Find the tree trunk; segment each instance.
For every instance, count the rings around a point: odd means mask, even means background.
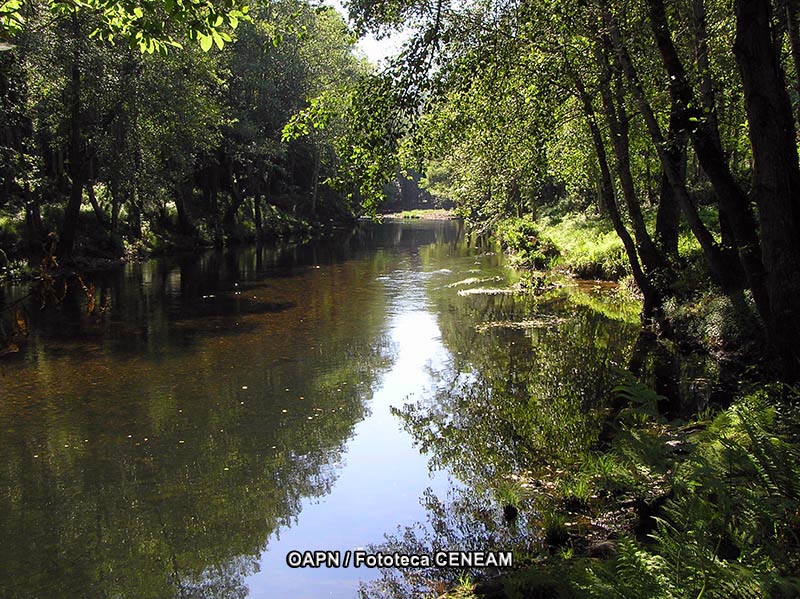
[[[312,178],[313,184],[312,188],[311,207],[311,214],[312,218],[316,216],[317,205],[319,189],[319,180],[321,168],[321,151],[315,144],[314,155],[314,166]]]
[[[223,217],[223,226],[226,236],[231,236],[234,227],[236,216],[244,200],[244,198],[234,175],[232,162],[229,161],[228,170],[229,187],[231,188],[232,201],[226,210]]]
[[[24,184],[25,209],[26,213],[26,224],[29,249],[31,257],[38,258],[41,256],[45,239],[43,224],[41,218],[41,214],[39,200],[37,196],[31,192],[29,180],[26,180]]]
[[[664,260],[659,254],[647,231],[637,195],[630,165],[629,125],[624,103],[624,92],[622,87],[621,74],[618,69],[613,69],[609,61],[609,44],[604,44],[596,50],[597,61],[602,73],[600,87],[606,121],[608,125],[616,162],[616,170],[629,216],[633,227],[637,250],[645,271],[651,273],[665,266]],[[611,83],[613,77],[615,90],[612,94]]]
[[[70,120],[70,136],[68,173],[71,179],[71,185],[68,203],[65,210],[59,242],[58,255],[63,260],[70,260],[74,245],[79,216],[85,177],[82,151],[81,94],[80,55],[80,33],[78,24],[77,15],[73,14],[72,19],[75,38],[71,71]]]
[[[650,317],[655,310],[656,304],[660,303],[642,269],[633,239],[622,221],[614,195],[613,182],[605,148],[593,105],[582,81],[574,70],[570,74],[583,107],[584,115],[589,126],[593,143],[598,161],[601,177],[600,189],[604,204],[607,209],[615,231],[622,242],[631,267],[634,279],[642,292],[645,299],[643,312],[645,317]]]
[[[256,231],[256,239],[260,242],[264,237],[262,213],[261,208],[261,195],[259,192],[255,192],[253,200],[254,208],[254,219]]]
[[[111,179],[110,185],[111,199],[112,204],[111,207],[111,221],[110,230],[112,234],[117,232],[119,224],[119,217],[122,201],[120,194],[120,186],[116,177]]]
[[[109,226],[107,222],[106,216],[98,202],[94,190],[94,182],[90,180],[86,182],[86,189],[89,200],[99,224],[105,229],[109,230]]]
[[[739,282],[738,269],[731,267],[731,260],[727,259],[700,218],[685,186],[685,180],[675,168],[659,125],[651,108],[632,62],[615,23],[607,11],[604,15],[605,23],[621,63],[624,72],[654,144],[662,166],[662,170],[674,193],[692,231],[702,248],[712,275],[727,293],[731,293],[740,288]],[[678,123],[682,123],[683,119],[678,117],[683,111],[681,94],[677,88],[670,88],[677,101],[673,104],[678,122],[675,127],[679,129]]]
[[[674,263],[679,261],[678,249],[679,231],[681,208],[679,199],[668,179],[666,172],[662,168],[659,196],[656,219],[656,239],[666,257]],[[688,138],[684,131],[680,131],[680,120],[676,97],[671,93],[671,105],[667,143],[665,150],[666,158],[670,165],[670,170],[675,174],[679,181],[679,185],[685,189],[686,175],[686,147]]]
[[[736,36],[734,52],[741,74],[754,163],[751,192],[758,206],[762,256],[765,268],[770,312],[767,322],[771,340],[782,357],[784,373],[796,377],[800,376],[800,256],[800,174],[793,117],[784,77],[772,43],[769,3],[759,0],[736,0]]]
[[[688,131],[697,159],[710,181],[720,204],[726,213],[736,239],[740,260],[760,315],[766,323],[770,320],[770,307],[764,279],[765,275],[760,252],[760,244],[748,199],[733,177],[721,148],[719,134],[714,121],[707,119],[695,100],[683,66],[673,44],[664,6],[663,0],[647,0],[652,30],[664,65],[677,98],[682,120],[681,128]],[[711,247],[707,240],[701,242],[708,258],[714,258],[708,251]],[[716,269],[725,268],[723,259]],[[689,221],[694,233],[696,227]],[[727,275],[728,285],[733,283]]]
[[[192,236],[196,235],[196,228],[190,212],[189,205],[191,201],[194,189],[192,182],[189,180],[180,186],[175,195],[174,200],[176,207],[178,222],[178,229],[181,235]]]

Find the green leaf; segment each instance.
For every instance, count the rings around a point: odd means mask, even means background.
[[[200,45],[202,50],[207,53],[211,48],[213,43],[212,37],[204,34],[199,34]]]

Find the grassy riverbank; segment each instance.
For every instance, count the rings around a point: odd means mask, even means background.
[[[613,391],[612,410],[597,416],[606,422],[591,449],[517,475],[513,481],[501,481],[496,492],[497,509],[519,515],[519,534],[528,539],[528,549],[517,553],[518,570],[473,581],[464,577],[444,596],[450,599],[551,597],[555,598],[758,597],[779,599],[800,596],[800,409],[800,391],[793,387],[764,382],[764,374],[743,377],[761,382],[740,383],[726,401],[710,404],[699,412],[676,408],[674,397],[663,397],[629,374]],[[555,220],[510,219],[499,224],[496,235],[513,264],[522,269],[556,269],[576,276],[619,280],[628,276],[623,247],[608,224],[581,215]],[[742,315],[703,275],[689,269],[675,285],[683,300],[666,307],[682,341],[724,360],[738,354],[753,365],[755,322]],[[681,236],[681,259],[690,265],[700,251],[688,236]]]
[[[403,219],[426,220],[453,220],[458,218],[457,214],[453,210],[441,209],[416,209],[399,212],[387,213],[379,215],[380,218],[387,219]]]

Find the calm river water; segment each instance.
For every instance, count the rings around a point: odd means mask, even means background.
[[[369,569],[290,569],[285,556],[291,550],[350,550],[382,542],[385,534],[426,519],[421,499],[427,488],[442,496],[451,486],[474,485],[518,468],[531,444],[553,452],[567,452],[596,435],[593,410],[600,409],[618,368],[626,366],[638,329],[603,298],[609,291],[598,284],[588,295],[570,288],[538,298],[503,293],[513,276],[496,254],[469,247],[455,221],[368,224],[345,239],[282,250],[249,248],[154,260],[94,279],[98,293],[111,297],[106,316],[87,315],[82,295],[68,296],[58,308],[45,310],[29,304],[30,333],[19,353],[0,359],[0,597],[122,597],[139,599],[177,597],[355,597],[360,583],[379,576]],[[3,292],[8,302],[25,290],[11,287]]]

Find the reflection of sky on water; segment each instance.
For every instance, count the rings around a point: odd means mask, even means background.
[[[391,409],[420,396],[428,388],[428,366],[439,367],[446,357],[434,315],[418,308],[424,304],[424,285],[422,273],[402,270],[383,278],[391,299],[388,309],[392,316],[389,336],[396,354],[393,365],[383,378],[370,403],[371,415],[357,425],[344,454],[343,463],[331,493],[320,499],[304,501],[298,525],[282,532],[279,539],[271,539],[261,561],[261,571],[249,579],[250,597],[256,599],[279,596],[296,598],[337,597],[354,597],[359,582],[377,577],[378,572],[364,568],[332,569],[291,569],[285,565],[286,552],[293,550],[351,550],[382,541],[384,532],[393,532],[395,526],[412,524],[425,514],[418,501],[427,487],[441,493],[449,486],[444,473],[428,474],[427,459],[414,448],[409,434],[402,430]]]
[[[407,395],[422,392],[426,364],[440,348],[434,317],[418,310],[425,305],[419,263],[410,256],[427,244],[456,245],[457,228],[451,223],[366,227],[344,241],[279,250],[248,248],[155,260],[97,277],[97,289],[110,291],[113,308],[105,320],[87,315],[79,293],[49,312],[30,306],[31,335],[20,353],[0,365],[0,482],[0,531],[10,542],[0,549],[0,597],[109,596],[145,598],[237,596],[244,581],[260,596],[327,596],[327,588],[340,588],[339,596],[352,597],[368,570],[306,572],[318,582],[284,582],[285,541],[312,548],[351,548],[382,540],[382,534],[420,517],[419,497],[426,487],[445,485],[443,477],[430,479],[426,463],[390,413],[390,405],[401,405]],[[253,560],[276,558],[282,569],[267,577],[250,579]],[[27,292],[20,286],[9,290],[11,298]]]

